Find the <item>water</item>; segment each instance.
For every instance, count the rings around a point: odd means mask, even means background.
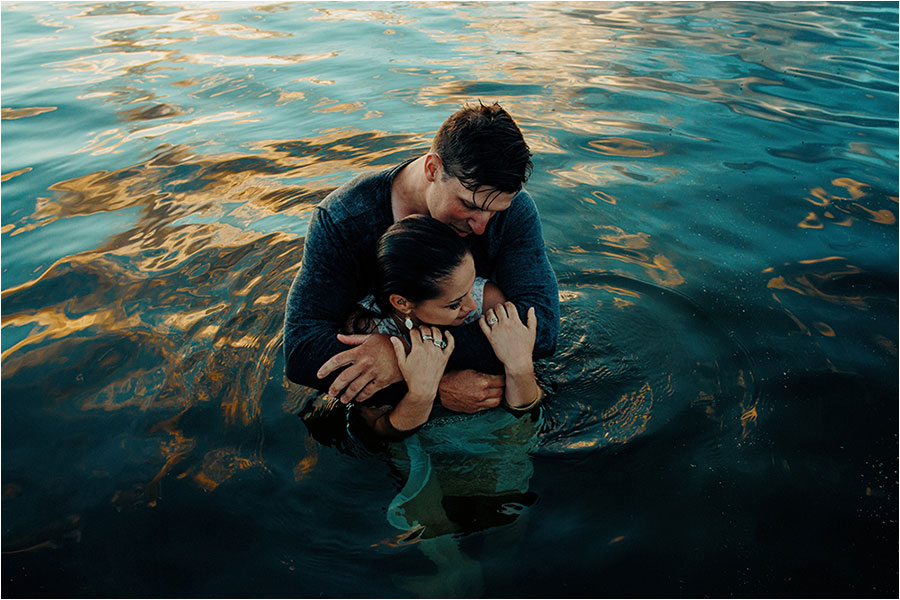
[[[2,514],[5,595],[147,596],[895,596],[897,592],[898,9],[896,3],[147,4],[4,3],[2,10]],[[315,396],[285,380],[280,335],[286,292],[299,265],[309,212],[328,192],[361,170],[383,168],[422,153],[439,124],[464,101],[499,99],[518,120],[536,155],[530,190],[540,208],[549,255],[560,282],[562,325],[557,354],[539,367],[555,390],[539,420],[512,421],[502,413],[438,424],[417,439],[422,447],[374,450],[357,441],[319,437],[298,414]],[[433,518],[423,534],[408,524]],[[400,502],[418,481],[411,505]]]

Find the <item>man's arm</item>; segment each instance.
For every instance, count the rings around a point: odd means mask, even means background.
[[[354,246],[347,237],[359,236],[336,225],[326,210],[320,207],[315,210],[307,233],[302,266],[291,287],[285,312],[284,343],[287,376],[292,381],[322,390],[328,387],[328,393],[346,403],[354,399],[364,401],[380,390],[402,379],[391,344],[387,337],[380,334],[364,336],[336,336],[355,303],[362,293],[358,285],[362,268]]]
[[[537,334],[533,353],[535,358],[549,357],[555,352],[559,323],[558,284],[547,257],[538,212],[529,194],[523,190],[515,199],[512,205],[495,225],[499,229],[493,242],[496,247],[488,250],[496,256],[491,279],[496,282],[508,300],[513,302],[521,314],[526,314],[528,309],[534,306],[537,318]],[[482,371],[501,373],[503,368],[477,324],[473,323],[453,329],[457,342],[457,350],[451,358],[448,368],[456,370],[472,368]]]
[[[333,223],[326,210],[317,207],[313,212],[305,241],[301,268],[292,283],[285,310],[284,345],[287,379],[306,386],[324,389],[333,378],[319,379],[316,374],[322,364],[336,354],[347,349],[336,337],[344,320],[352,308],[354,300],[359,294],[355,287],[357,281],[355,260],[345,244],[342,233]]]

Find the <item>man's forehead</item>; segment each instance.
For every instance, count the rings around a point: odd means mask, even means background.
[[[504,210],[508,208],[516,194],[515,192],[502,192],[494,188],[487,186],[481,186],[469,192],[478,206],[486,209],[495,210]]]

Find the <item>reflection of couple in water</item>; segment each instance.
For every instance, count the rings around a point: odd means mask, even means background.
[[[391,505],[389,520],[402,529],[430,528],[427,538],[454,530],[447,522],[465,520],[465,514],[448,520],[458,498],[525,492],[532,471],[526,455],[537,428],[534,419],[517,419],[539,405],[543,394],[534,377],[533,360],[554,353],[559,319],[557,283],[546,255],[539,217],[533,200],[522,187],[531,171],[530,151],[517,125],[503,108],[478,104],[458,110],[441,126],[427,154],[378,173],[360,175],[331,193],[315,208],[306,237],[302,267],[291,288],[286,311],[284,340],[287,374],[292,381],[324,390],[348,406],[368,430],[384,438],[405,440],[391,450],[408,473],[407,484]],[[443,469],[457,457],[461,469]],[[432,465],[446,476],[433,475]]]

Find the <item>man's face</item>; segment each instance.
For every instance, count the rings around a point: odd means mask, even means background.
[[[490,188],[482,187],[473,192],[465,188],[456,177],[443,178],[443,168],[438,168],[436,175],[429,183],[429,188],[426,194],[426,201],[430,216],[452,227],[460,236],[477,235],[483,234],[491,218],[498,212],[505,210],[510,206],[515,193],[498,193]]]

